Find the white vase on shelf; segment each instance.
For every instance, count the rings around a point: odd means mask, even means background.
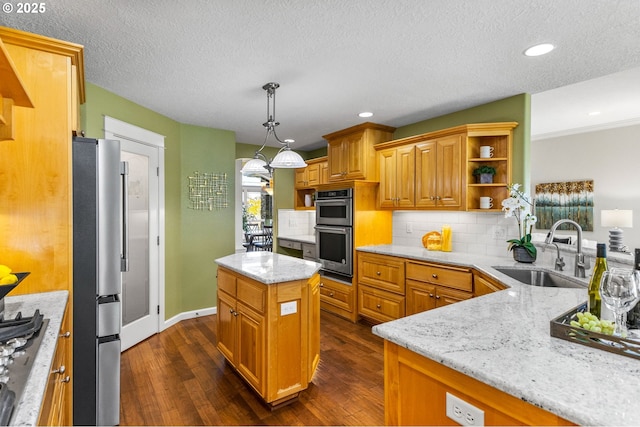
[[[310,194],[305,194],[304,201],[305,207],[311,207],[312,205],[312,195]]]

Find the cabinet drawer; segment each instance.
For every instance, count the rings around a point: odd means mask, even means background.
[[[300,242],[290,240],[286,239],[278,239],[278,243],[281,247],[286,248],[297,250],[301,250],[302,248],[302,243]]]
[[[353,289],[340,289],[335,286],[332,286],[325,281],[321,281],[320,286],[321,301],[327,304],[330,304],[348,311],[353,311]]]
[[[406,269],[407,278],[444,286],[471,292],[473,288],[473,279],[472,274],[469,269],[451,267],[447,267],[430,264],[422,264],[411,262],[407,262]]]
[[[469,292],[464,292],[452,289],[437,287],[436,290],[436,308],[452,304],[468,299],[472,298],[472,294]]]
[[[358,257],[358,281],[367,285],[397,293],[404,295],[405,289],[405,266],[403,260],[399,258],[367,253],[360,253]]]
[[[315,244],[307,243],[302,243],[303,259],[314,260],[317,258],[316,253],[316,246]]]
[[[234,297],[236,296],[236,276],[225,270],[219,267],[218,271],[218,275],[217,279],[218,289],[221,290]]]
[[[237,300],[261,314],[265,312],[266,299],[266,286],[262,285],[258,283],[245,280],[239,277],[237,280]]]
[[[405,313],[405,298],[396,294],[380,290],[359,284],[358,306],[360,315],[376,321],[385,322],[404,317]]]

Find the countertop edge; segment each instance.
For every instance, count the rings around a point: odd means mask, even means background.
[[[70,292],[63,290],[5,297],[5,315],[13,316],[19,311],[28,316],[38,308],[45,318],[49,320],[43,339],[37,353],[20,401],[16,404],[12,418],[11,425],[30,426],[36,425],[39,417],[53,358],[57,345],[58,337]]]
[[[306,280],[310,278],[319,271],[321,264],[308,260],[301,259],[271,252],[242,252],[215,259],[215,261],[218,265],[248,277],[264,284],[269,285],[298,280]]]

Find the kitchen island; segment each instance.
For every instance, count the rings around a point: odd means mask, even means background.
[[[39,416],[52,367],[52,363],[59,338],[63,318],[68,298],[68,291],[47,292],[5,297],[5,319],[14,318],[19,311],[24,316],[31,316],[37,308],[49,322],[45,330],[39,333],[45,333],[37,352],[20,400],[16,402],[10,423],[14,425],[37,425]]]
[[[442,387],[456,380],[463,385],[451,393],[478,406],[492,407],[491,398],[498,396],[514,398],[511,403],[526,403],[555,417],[539,418],[537,424],[570,423],[585,425],[640,425],[640,361],[555,338],[550,336],[550,321],[586,300],[587,279],[582,279],[585,289],[537,287],[523,284],[497,271],[494,266],[530,267],[516,263],[509,257],[494,257],[452,252],[432,252],[419,248],[390,245],[357,248],[362,251],[472,268],[506,285],[508,289],[417,314],[375,326],[372,332],[385,339],[385,418],[388,425],[403,424],[403,419],[398,419],[398,404],[411,398],[403,394],[402,381],[389,380],[389,369],[397,371],[399,358],[405,369],[410,363],[427,373],[423,379],[437,377],[426,397],[421,392],[423,405],[408,417],[421,416],[428,411],[426,401],[436,404],[443,417],[445,397]],[[491,414],[485,414],[487,424],[500,419]],[[438,423],[453,422],[441,417]],[[482,387],[492,389],[488,394]],[[407,378],[407,369],[402,375]]]
[[[319,270],[321,264],[270,252],[247,252],[230,255],[216,260],[218,265],[217,320],[217,347],[231,365],[261,398],[273,407],[288,403],[307,387],[319,363],[320,343],[320,317]]]

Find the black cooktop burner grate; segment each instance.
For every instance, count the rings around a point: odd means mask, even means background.
[[[40,330],[43,320],[43,316],[37,309],[32,317],[23,318],[21,312],[18,313],[14,319],[4,320],[0,321],[0,342],[5,342],[10,339],[18,337],[29,337]]]

